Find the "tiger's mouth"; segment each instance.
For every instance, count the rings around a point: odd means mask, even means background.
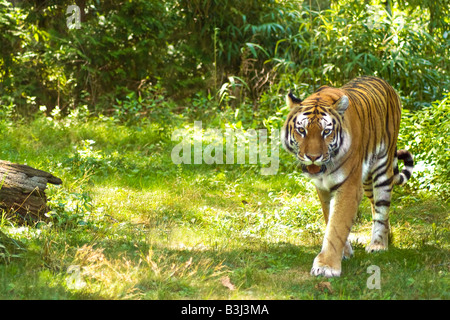
[[[307,173],[311,175],[317,175],[326,171],[326,166],[324,165],[318,166],[313,164],[309,165],[305,165],[301,164],[303,165],[301,166],[304,173]]]

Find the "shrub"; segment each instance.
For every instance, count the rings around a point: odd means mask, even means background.
[[[434,194],[442,196],[448,201],[450,194],[450,146],[449,142],[450,130],[450,93],[443,100],[433,102],[431,106],[427,106],[419,111],[404,111],[399,138],[399,146],[404,146],[412,152],[415,158],[415,168],[412,181],[410,183],[415,189],[426,190]]]

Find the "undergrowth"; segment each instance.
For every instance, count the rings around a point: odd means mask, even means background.
[[[445,198],[438,198],[424,188],[417,188],[414,180],[404,189],[396,188],[391,209],[392,241],[389,252],[369,255],[364,250],[372,227],[369,201],[363,201],[351,236],[356,256],[343,263],[343,276],[337,279],[312,278],[309,273],[313,259],[319,251],[324,229],[320,206],[313,185],[299,174],[281,151],[282,162],[276,175],[262,176],[259,165],[206,165],[172,164],[170,151],[177,142],[170,140],[170,129],[145,121],[123,124],[112,118],[88,115],[66,118],[41,114],[31,121],[24,121],[12,126],[4,123],[2,128],[1,157],[14,162],[23,163],[51,172],[63,180],[63,186],[50,186],[47,192],[51,209],[47,214],[48,219],[33,225],[21,225],[4,214],[0,224],[3,233],[20,244],[20,249],[6,251],[4,242],[0,248],[0,297],[7,299],[427,299],[448,299],[448,251],[449,205]],[[368,289],[366,282],[369,276],[367,270],[372,264],[381,268],[381,290]]]

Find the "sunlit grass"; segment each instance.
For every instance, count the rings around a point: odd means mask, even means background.
[[[394,196],[391,218],[393,237],[389,252],[370,255],[363,251],[371,232],[370,206],[367,200],[363,202],[352,235],[355,257],[343,263],[342,278],[328,280],[310,277],[309,272],[313,259],[320,249],[324,226],[317,197],[313,185],[294,172],[289,165],[280,168],[279,174],[272,176],[260,176],[258,167],[247,165],[236,166],[174,165],[170,160],[170,141],[154,139],[160,136],[160,130],[154,127],[121,127],[124,131],[115,136],[116,124],[103,120],[93,120],[74,126],[59,126],[39,120],[7,131],[1,144],[10,148],[1,150],[4,159],[28,164],[51,172],[63,178],[64,186],[48,189],[54,210],[52,221],[34,226],[20,226],[5,218],[1,222],[2,230],[12,238],[20,240],[26,250],[7,262],[0,260],[0,297],[7,299],[361,299],[448,298],[448,205],[399,191]],[[371,265],[381,266],[382,290],[367,289],[367,268]],[[53,136],[46,131],[50,126],[58,132]],[[21,141],[30,138],[31,148]],[[58,146],[57,150],[50,148],[51,143]]]

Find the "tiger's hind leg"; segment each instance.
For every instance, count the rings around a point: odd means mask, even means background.
[[[389,211],[391,200],[391,195],[394,175],[391,167],[386,167],[382,165],[376,166],[374,167],[376,168],[363,184],[365,195],[370,199],[372,208],[372,218],[373,222],[372,231],[372,238],[370,243],[366,248],[366,252],[372,252],[386,250],[388,249],[389,231],[390,230],[389,223]]]

